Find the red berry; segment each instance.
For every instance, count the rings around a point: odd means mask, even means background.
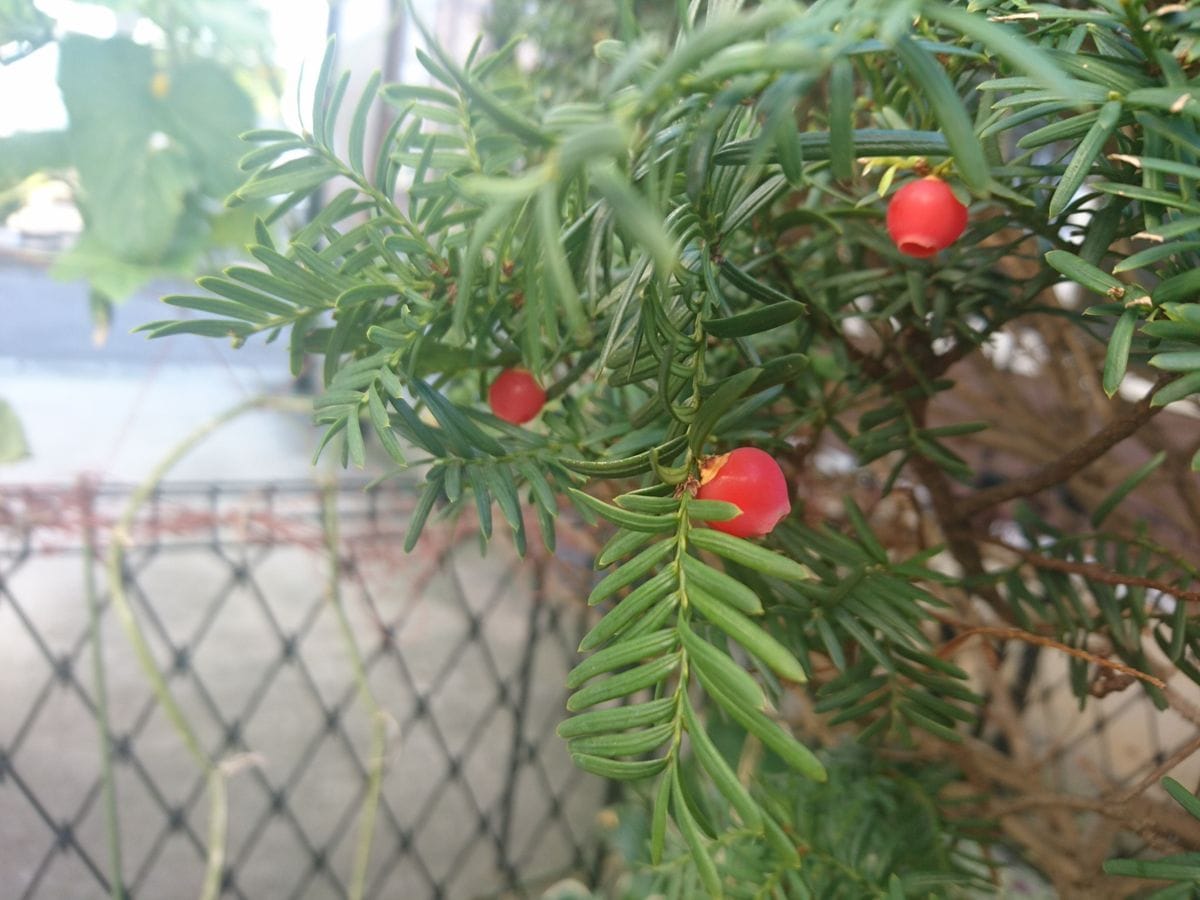
[[[708,522],[711,528],[739,537],[759,537],[768,534],[782,518],[789,514],[791,510],[788,487],[781,468],[771,455],[760,449],[752,447],[741,447],[721,456],[711,457],[703,462],[701,468],[701,485],[696,495],[698,499],[726,501],[737,506],[743,511],[730,520]]]
[[[519,368],[511,368],[503,371],[490,386],[488,393],[489,404],[494,414],[501,419],[513,424],[522,424],[531,420],[539,413],[546,401],[546,394],[529,371]]]
[[[920,258],[930,257],[953,243],[965,229],[968,217],[967,209],[955,196],[947,184],[940,179],[932,176],[905,184],[893,195],[887,210],[887,226],[889,234],[900,251],[907,255]]]

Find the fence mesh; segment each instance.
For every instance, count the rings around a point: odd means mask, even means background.
[[[131,492],[119,486],[2,490],[0,497],[0,878],[6,898],[107,897],[118,871],[127,897],[191,897],[202,883],[209,828],[205,773],[186,752],[119,625],[104,571],[106,549],[115,538],[126,545],[120,579],[168,686],[210,759],[221,760],[228,779],[229,827],[222,896],[240,899],[347,897],[358,825],[370,783],[372,718],[355,678],[354,654],[360,652],[369,690],[387,716],[384,775],[365,896],[380,898],[520,896],[568,870],[586,874],[599,863],[591,827],[607,787],[574,769],[554,730],[564,704],[563,682],[584,624],[579,598],[586,554],[565,549],[521,562],[498,541],[482,556],[473,532],[433,529],[411,557],[400,549],[413,494],[403,486],[347,484],[326,490],[300,483],[253,486],[233,484],[175,485],[154,493],[126,532],[115,527]],[[111,744],[117,844],[110,843],[99,743],[105,719]],[[336,510],[337,554],[328,545],[327,503]]]
[[[498,539],[481,555],[473,523],[431,528],[413,555],[401,551],[413,494],[405,485],[173,484],[153,494],[127,529],[117,525],[131,491],[115,486],[0,490],[0,895],[27,900],[110,897],[116,873],[130,898],[195,896],[203,878],[210,828],[205,772],[188,754],[119,624],[104,564],[112,540],[125,546],[119,580],[149,642],[150,654],[207,755],[229,775],[223,898],[347,898],[360,822],[374,767],[371,708],[354,676],[359,655],[371,697],[385,713],[384,775],[364,896],[378,898],[535,897],[547,883],[570,872],[594,884],[602,862],[594,827],[598,812],[615,799],[608,784],[575,770],[554,731],[565,701],[563,682],[587,619],[582,603],[594,545],[566,527],[557,554],[535,553],[523,563]],[[1075,836],[1047,801],[1087,812],[1087,798],[1130,796],[1168,771],[1192,788],[1200,776],[1198,691],[1173,681],[1173,710],[1160,714],[1136,686],[1091,699],[1082,714],[1070,692],[1065,657],[1057,651],[1014,645],[1003,664],[980,655],[981,684],[993,684],[986,742],[1004,757],[958,760],[980,784],[997,784],[1036,815],[1027,824],[1048,848],[1061,837],[1063,860],[1094,844],[1099,864],[1114,836],[1100,820]],[[1188,822],[1161,823],[1166,798],[1155,805],[1127,804],[1132,817],[1125,825],[1122,853],[1172,853]],[[111,746],[115,809],[106,807],[100,734]]]

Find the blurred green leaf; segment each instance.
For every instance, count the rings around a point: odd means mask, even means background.
[[[1166,460],[1166,452],[1159,452],[1127,477],[1102,500],[1093,513],[1090,520],[1093,527],[1098,528],[1108,516],[1131,492],[1160,466]]]
[[[10,404],[0,397],[0,463],[10,463],[18,461],[29,455],[29,450],[23,428],[19,419]]]
[[[183,144],[188,154],[190,167],[198,173],[198,188],[211,197],[222,198],[236,187],[241,179],[237,164],[246,147],[236,136],[254,126],[256,115],[254,103],[229,70],[214,61],[192,58],[165,72],[167,86],[158,106],[163,131]]]
[[[48,131],[44,132],[19,132],[0,138],[0,192],[6,191],[25,179],[40,172],[57,173],[68,169],[71,164],[69,137],[66,131]]]
[[[895,42],[897,54],[933,109],[953,155],[962,181],[976,194],[987,195],[991,174],[981,146],[975,134],[971,120],[955,87],[943,69],[931,55],[906,36]]]

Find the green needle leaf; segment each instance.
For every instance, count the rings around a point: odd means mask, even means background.
[[[694,529],[689,534],[688,540],[694,546],[713,553],[740,565],[769,576],[792,582],[801,582],[813,579],[813,573],[809,568],[786,557],[744,539],[710,529]]]
[[[636,756],[650,752],[671,738],[675,729],[675,722],[666,722],[646,730],[626,733],[593,736],[574,739],[569,744],[569,751],[574,754],[586,754],[609,758],[624,756]]]
[[[1117,393],[1126,371],[1132,340],[1138,317],[1137,310],[1130,308],[1123,312],[1113,330],[1106,353],[1102,382],[1103,390],[1110,399]]]
[[[667,765],[669,758],[640,761],[619,761],[586,754],[572,753],[572,759],[576,766],[592,774],[612,780],[631,781],[644,779],[660,773]]]
[[[664,848],[669,810],[671,789],[674,780],[673,771],[661,779],[655,795],[652,813],[650,857],[652,865],[660,864]]]
[[[703,591],[693,591],[688,596],[690,601],[703,616],[744,647],[749,652],[760,659],[781,677],[799,683],[808,681],[803,667],[790,651],[777,640],[736,609],[707,596]]]
[[[1154,407],[1162,406],[1182,399],[1200,391],[1200,370],[1185,375],[1166,385],[1154,394],[1151,404]]]
[[[685,693],[682,700],[683,723],[690,737],[693,752],[720,792],[730,803],[740,816],[745,827],[757,833],[763,826],[761,808],[738,779],[737,775],[720,754],[697,717]]]
[[[1128,291],[1138,292],[1137,286],[1129,285],[1104,272],[1095,266],[1064,250],[1052,250],[1045,254],[1046,263],[1068,278],[1099,294],[1125,297]]]
[[[567,710],[574,712],[597,704],[629,695],[657,684],[666,678],[680,663],[680,653],[672,654],[612,676],[575,692],[567,701]]]
[[[625,510],[600,500],[578,489],[570,488],[567,493],[581,506],[595,513],[604,519],[624,529],[651,533],[673,531],[677,525],[674,515],[651,515]]]
[[[668,539],[653,545],[642,551],[635,557],[605,577],[594,587],[587,600],[588,606],[593,606],[645,575],[672,552],[676,543],[674,539]]]
[[[1129,494],[1161,465],[1166,459],[1166,451],[1160,451],[1126,478],[1097,506],[1090,519],[1092,526],[1098,528],[1108,516]]]
[[[767,702],[763,690],[756,680],[726,653],[696,635],[682,619],[677,625],[677,630],[691,664],[705,670],[705,674],[747,709],[766,710]]]
[[[775,752],[788,764],[807,777],[819,782],[825,782],[828,776],[824,767],[816,756],[806,747],[798,742],[777,723],[758,712],[740,705],[701,671],[697,673],[703,687],[731,717],[750,733],[756,736],[770,749]]]
[[[853,135],[854,72],[852,62],[847,56],[836,60],[831,67],[829,79],[829,96],[830,158],[832,174],[838,181],[847,181],[853,177],[854,150]]]
[[[906,36],[900,36],[895,43],[896,53],[934,111],[953,156],[962,181],[974,194],[987,195],[991,174],[981,145],[973,129],[972,121],[954,85],[940,64],[925,50]]]
[[[623,640],[593,654],[570,671],[566,679],[566,687],[572,690],[577,689],[593,677],[651,657],[657,657],[673,649],[678,640],[677,634],[670,630],[653,632],[636,638]]]
[[[584,637],[579,646],[579,651],[586,651],[598,647],[632,623],[658,601],[671,592],[676,586],[676,574],[668,568],[642,584],[623,599],[600,620]]]
[[[688,846],[707,895],[712,900],[722,900],[724,895],[718,872],[709,851],[706,840],[687,805],[679,775],[678,766],[671,772],[674,818]]]
[[[546,184],[539,190],[536,205],[537,219],[545,269],[554,292],[554,307],[562,309],[575,341],[582,346],[591,340],[591,329],[571,273],[570,265],[562,246],[561,233],[561,222],[559,216],[556,184]]]
[[[706,331],[718,337],[725,338],[743,337],[759,334],[792,322],[803,315],[805,308],[803,304],[793,300],[771,303],[746,312],[723,318],[711,318],[703,320],[702,325]]]
[[[1106,103],[1101,109],[1095,121],[1080,144],[1060,179],[1049,204],[1048,217],[1055,220],[1071,202],[1115,129],[1122,110],[1121,102],[1113,100]]]
[[[726,573],[713,568],[690,556],[684,556],[682,560],[682,568],[688,591],[697,588],[717,601],[727,604],[748,615],[762,615],[763,607],[758,596],[752,589]]]
[[[927,0],[921,4],[922,14],[941,23],[965,36],[973,39],[997,55],[1002,57],[1016,69],[1024,71],[1048,90],[1057,91],[1067,76],[1055,63],[1051,57],[1036,45],[1003,25],[990,21],[987,15],[977,10],[954,7],[942,2]]]
[[[591,711],[574,716],[560,723],[556,731],[561,738],[568,739],[593,734],[602,734],[658,724],[673,716],[676,704],[675,697],[669,697],[614,708]]]

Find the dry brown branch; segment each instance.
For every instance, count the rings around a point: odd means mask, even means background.
[[[930,742],[920,748],[935,758],[948,758],[958,766],[983,800],[973,813],[995,820],[1005,835],[1022,846],[1024,855],[1054,886],[1058,897],[1092,900],[1103,897],[1125,898],[1145,885],[1111,878],[1103,874],[1099,864],[1109,853],[1114,836],[1121,830],[1130,830],[1165,853],[1200,846],[1200,823],[1171,803],[1138,796],[1114,799],[1108,796],[1083,796],[1056,790],[1045,784],[1041,767],[1016,760],[983,741],[968,737],[957,747]],[[1090,830],[1081,834],[1075,827],[1063,827],[1063,813],[1098,817]]]
[[[1024,561],[1037,568],[1074,574],[1105,584],[1144,587],[1154,589],[1173,596],[1182,602],[1200,603],[1200,592],[1181,590],[1177,587],[1158,580],[1135,575],[1113,572],[1099,565],[1058,559],[1031,552],[994,538],[980,537],[979,539],[989,544],[1002,547],[1018,556]]]
[[[1179,715],[1198,728],[1200,728],[1200,710],[1191,701],[1184,697],[1175,689],[1169,686],[1163,691],[1169,704]]]
[[[1197,737],[1180,748],[1163,762],[1148,773],[1133,787],[1113,798],[1115,803],[1123,803],[1131,800],[1159,782],[1166,775],[1200,748],[1200,734]]]
[[[958,501],[958,519],[963,522],[974,514],[1009,500],[1034,494],[1060,483],[1099,458],[1112,448],[1135,432],[1161,411],[1163,407],[1152,407],[1149,402],[1156,391],[1172,380],[1173,376],[1162,376],[1150,390],[1122,416],[1110,422],[1083,442],[1051,463],[1027,475],[977,492]]]
[[[986,636],[995,637],[1005,640],[1016,640],[1056,650],[1087,661],[1093,664],[1125,674],[1151,684],[1160,689],[1165,689],[1165,683],[1159,678],[1139,671],[1127,665],[1062,643],[1052,639],[1015,628],[980,626],[964,630],[942,646],[936,654],[941,658],[946,659],[953,655],[971,638],[977,636]]]

